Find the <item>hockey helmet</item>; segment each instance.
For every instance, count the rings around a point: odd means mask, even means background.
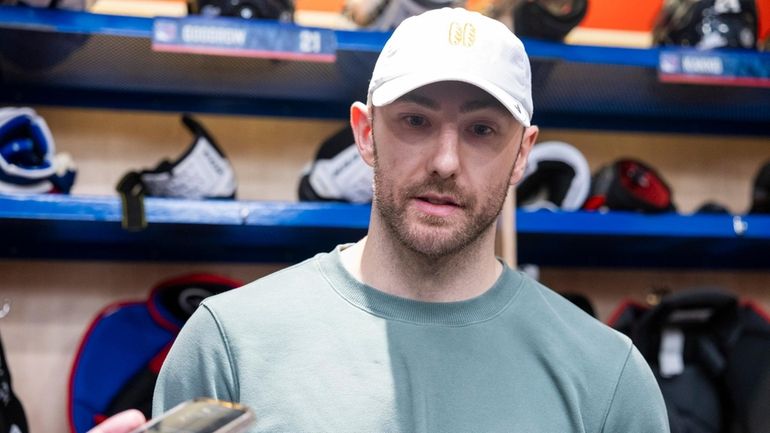
[[[590,194],[583,207],[587,210],[595,210],[603,208],[614,210],[619,210],[649,212],[663,212],[675,210],[671,189],[667,183],[655,169],[640,160],[628,158],[622,158],[600,168],[593,176]]]
[[[591,177],[589,165],[582,153],[576,148],[568,143],[557,141],[548,141],[537,144],[533,147],[530,153],[527,167],[522,180],[517,187],[517,203],[524,208],[545,208],[569,210],[577,210],[583,205],[589,193],[591,182]]]
[[[521,37],[530,37],[558,41],[563,40],[570,31],[580,23],[585,16],[588,8],[588,0],[521,0],[515,6],[513,12],[513,27],[516,34]]]
[[[757,44],[758,24],[757,8],[754,0],[666,0],[656,20],[653,30],[653,42],[658,45],[670,45],[691,46],[701,49],[724,48],[734,48],[755,49]]]

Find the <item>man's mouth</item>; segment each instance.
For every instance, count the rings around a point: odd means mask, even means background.
[[[417,199],[428,202],[428,203],[436,205],[440,205],[459,206],[457,202],[453,198],[448,196],[430,195],[423,195],[417,197]]]
[[[419,195],[415,197],[415,202],[419,210],[428,215],[440,217],[447,217],[462,207],[456,199],[450,196],[431,194],[427,194],[423,195]]]

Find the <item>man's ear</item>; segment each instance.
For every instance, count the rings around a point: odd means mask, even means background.
[[[370,166],[374,167],[374,143],[372,131],[372,123],[367,106],[361,102],[354,102],[351,107],[350,112],[350,121],[356,145],[363,160]]]
[[[539,131],[538,127],[533,125],[525,128],[522,140],[510,181],[510,185],[516,185],[524,176],[529,154],[536,141]]]

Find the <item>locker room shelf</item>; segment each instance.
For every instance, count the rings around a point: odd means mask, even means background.
[[[48,258],[106,260],[200,261],[249,262],[295,262],[339,243],[356,240],[365,234],[369,212],[369,206],[213,200],[204,201],[151,198],[145,200],[147,229],[131,232],[121,227],[121,205],[118,197],[36,195],[24,196],[0,195],[0,236],[3,247],[0,255],[11,258]]]
[[[152,198],[146,200],[148,226],[144,231],[128,232],[121,227],[121,207],[118,197],[40,195],[0,195],[0,256],[13,259],[53,259],[260,262],[288,263],[298,261],[343,242],[355,241],[366,233],[370,206],[335,203],[260,202],[250,201],[204,201]],[[693,215],[579,212],[520,211],[517,218],[520,263],[563,266],[708,268],[765,269],[770,268],[767,246],[770,241],[770,216]]]
[[[332,30],[336,41],[336,62],[323,63],[152,51],[153,19],[0,6],[0,103],[7,105],[55,105],[103,108],[325,118],[346,118],[351,101],[365,97],[368,76],[388,34],[383,32]],[[770,87],[752,87],[661,83],[656,70],[662,50],[568,45],[532,40],[524,40],[533,63],[535,122],[545,127],[765,135],[770,137]],[[770,65],[770,53],[743,53],[733,55]],[[255,27],[275,24],[257,21],[239,21],[240,25]],[[300,27],[289,24],[281,24],[292,30]]]

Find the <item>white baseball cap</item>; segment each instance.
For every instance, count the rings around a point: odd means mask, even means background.
[[[530,126],[533,111],[530,64],[522,42],[501,22],[478,13],[459,8],[443,8],[426,12],[406,19],[395,30],[385,45],[376,63],[368,89],[368,97],[373,106],[384,106],[413,90],[428,84],[444,81],[462,81],[476,86],[486,91],[498,100],[525,126]]]

